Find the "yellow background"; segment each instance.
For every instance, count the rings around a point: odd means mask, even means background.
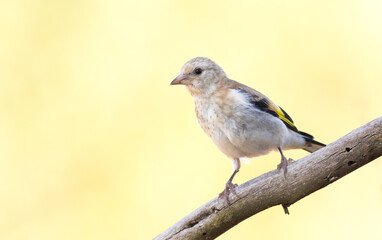
[[[91,0],[41,1],[1,0],[0,5],[0,239],[151,239],[193,210],[218,195],[232,172],[231,163],[213,144],[197,125],[192,98],[182,86],[168,86],[184,63],[192,57],[207,56],[223,67],[230,78],[240,81],[262,92],[284,108],[293,118],[298,128],[314,135],[318,141],[329,143],[382,114],[382,0],[275,1],[95,1]],[[291,216],[285,216],[280,206],[269,209],[243,222],[219,238],[228,239],[381,239],[382,193],[382,163],[379,159],[291,206]],[[240,184],[275,168],[281,158],[277,152],[244,164],[234,181]],[[286,151],[287,157],[298,158],[307,155],[303,150]]]

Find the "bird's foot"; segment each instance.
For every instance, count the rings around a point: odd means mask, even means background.
[[[289,158],[288,160],[284,157],[282,157],[280,164],[277,165],[277,169],[279,170],[283,169],[284,171],[284,176],[286,179],[287,169],[287,165],[292,162],[293,162],[293,159]]]
[[[236,184],[231,183],[233,182],[227,182],[226,185],[225,189],[220,193],[218,199],[225,199],[226,202],[229,206],[230,204],[229,198],[230,192],[231,192],[236,195],[237,195],[235,189],[238,185]]]

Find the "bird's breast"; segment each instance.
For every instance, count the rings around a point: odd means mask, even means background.
[[[195,110],[198,122],[200,126],[205,132],[205,133],[211,137],[213,136],[215,130],[218,125],[222,120],[219,116],[220,111],[218,107],[214,102],[206,100],[196,100],[195,103]]]
[[[234,134],[233,132],[236,126],[229,126],[227,129],[227,124],[230,124],[227,120],[229,114],[225,112],[228,109],[229,105],[221,105],[218,101],[205,100],[207,101],[196,99],[195,104],[195,109],[197,117],[198,122],[200,126],[204,131],[212,140],[222,152],[231,158],[235,158],[244,156],[247,154],[242,151],[230,141],[229,136]]]
[[[229,129],[224,129],[227,127],[227,123],[231,122],[230,120],[236,117],[240,117],[242,113],[239,111],[238,113],[238,106],[241,105],[243,100],[236,95],[234,91],[218,91],[215,95],[206,97],[206,96],[194,96],[195,105],[195,109],[199,125],[211,138],[216,139],[216,135],[219,137],[222,131],[225,135],[226,130],[231,130],[231,128],[235,128],[236,126],[229,127]]]

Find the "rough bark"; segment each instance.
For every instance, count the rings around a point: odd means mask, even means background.
[[[287,213],[287,207],[299,200],[320,189],[336,181],[342,177],[368,163],[382,155],[382,116],[353,131],[338,140],[319,150],[303,158],[288,165],[287,179],[282,172],[275,170],[264,174],[241,185],[236,188],[236,196],[231,194],[230,198],[231,204],[229,207],[225,202],[215,198],[189,214],[155,238],[155,240],[170,239],[214,239],[240,222],[268,208],[278,205],[282,205]]]

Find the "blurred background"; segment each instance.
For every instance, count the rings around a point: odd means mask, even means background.
[[[192,98],[182,86],[168,86],[186,61],[197,56],[207,56],[223,67],[229,77],[259,90],[285,109],[293,118],[298,128],[311,134],[324,143],[330,143],[356,128],[380,116],[382,107],[382,2],[378,0],[276,1],[120,1],[116,0],[100,1],[81,0],[53,1],[1,0],[0,8],[0,239],[152,239],[187,214],[219,194],[232,172],[230,160],[221,153],[197,125]],[[378,159],[320,191],[309,196],[290,207],[291,215],[285,216],[281,206],[266,210],[243,222],[224,234],[218,239],[381,239],[382,193],[382,159]],[[275,168],[280,161],[278,153],[272,153],[244,165],[235,180],[240,184]],[[297,159],[308,154],[302,150],[286,151],[287,157]]]

